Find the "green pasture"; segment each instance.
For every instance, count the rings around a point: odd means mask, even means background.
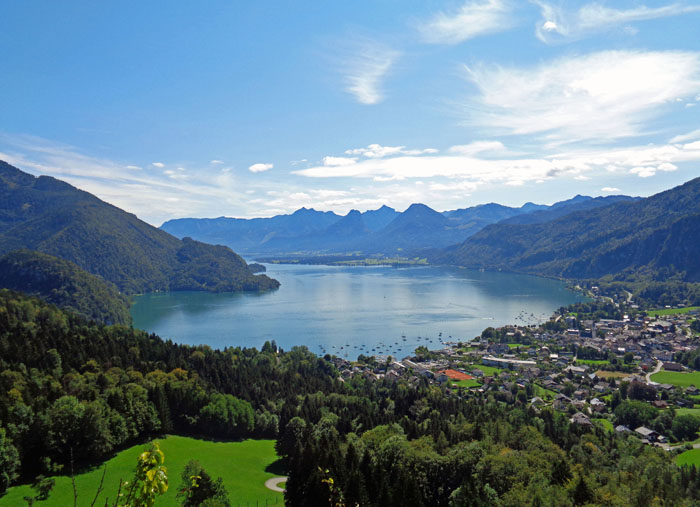
[[[266,480],[273,477],[284,475],[275,452],[273,440],[247,440],[239,442],[216,442],[177,436],[169,436],[158,440],[165,457],[169,486],[167,493],[157,499],[156,506],[175,506],[180,505],[175,496],[181,481],[180,476],[188,460],[197,459],[212,478],[222,477],[232,506],[249,504],[267,505],[283,505],[283,494],[269,490],[264,485]],[[144,449],[145,445],[136,445],[121,452],[106,462],[107,467],[104,482],[104,489],[94,505],[104,505],[107,498],[112,502],[116,495],[120,479],[131,481],[138,456]],[[75,478],[78,495],[78,505],[90,505],[98,489],[103,471],[101,466],[77,472]],[[35,506],[73,506],[73,494],[70,476],[58,476],[53,490],[47,501],[35,502]],[[0,498],[0,506],[17,506],[26,505],[23,496],[35,496],[29,485],[11,487],[5,496]]]
[[[483,372],[485,376],[495,376],[505,369],[484,365],[479,364],[473,365],[467,368],[472,369],[478,369]]]
[[[696,467],[700,467],[700,449],[692,449],[684,452],[676,456],[676,464],[680,466],[683,465],[695,465]]]
[[[476,379],[463,379],[465,380],[456,381],[452,381],[453,385],[466,388],[477,387],[481,385]]]
[[[658,383],[666,384],[670,384],[681,387],[687,387],[694,384],[696,387],[700,387],[700,372],[683,372],[661,371],[650,376],[651,380]]]
[[[700,306],[691,306],[693,307],[675,308],[669,308],[653,310],[646,312],[650,316],[664,316],[681,314],[685,314],[691,311],[700,310]]]

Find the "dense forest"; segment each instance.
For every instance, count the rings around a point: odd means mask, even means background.
[[[72,455],[77,465],[99,461],[125,445],[164,432],[231,438],[254,436],[278,437],[277,451],[286,458],[289,472],[286,499],[290,505],[622,505],[695,505],[699,499],[700,477],[694,468],[678,468],[664,451],[595,427],[587,428],[570,423],[567,414],[529,407],[527,391],[505,392],[461,396],[417,378],[373,381],[357,376],[342,382],[330,357],[319,358],[301,346],[285,353],[269,342],[261,350],[234,348],[219,350],[179,345],[127,327],[98,325],[49,304],[3,289],[0,303],[0,487],[65,470]]]
[[[129,300],[112,284],[99,277],[86,272],[73,263],[56,257],[28,250],[19,250],[0,257],[0,287],[20,291],[26,294],[39,297],[48,302],[81,315],[90,320],[103,323],[130,325]]]
[[[140,220],[135,216],[105,202],[60,180],[46,176],[34,177],[0,160],[0,255],[19,249],[35,250],[70,261],[89,273],[99,276],[117,286],[119,290],[127,294],[163,290],[200,290],[213,291],[264,290],[279,287],[278,282],[264,275],[254,275],[242,258],[227,247],[204,244],[188,238],[181,240]]]

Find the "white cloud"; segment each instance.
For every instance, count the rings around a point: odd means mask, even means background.
[[[344,154],[353,155],[361,155],[368,158],[380,158],[402,154],[410,155],[433,154],[438,152],[438,150],[432,148],[420,149],[413,149],[407,150],[405,146],[384,146],[377,144],[371,144],[364,148],[358,148],[346,150]]]
[[[691,132],[673,137],[670,141],[670,143],[684,143],[688,141],[700,140],[700,128]]]
[[[642,178],[647,178],[655,175],[657,170],[653,167],[636,167],[630,170],[630,174],[635,174]]]
[[[322,162],[324,166],[330,166],[334,167],[339,166],[346,166],[351,165],[355,163],[357,159],[348,157],[339,157],[327,156],[323,158]]]
[[[165,166],[165,164],[161,162],[153,162],[151,165],[158,168],[164,168]]]
[[[672,172],[677,170],[677,166],[668,162],[664,162],[656,166],[648,166],[636,167],[632,168],[629,172],[643,178],[654,176],[658,171],[665,172]]]
[[[210,164],[215,165],[221,165],[225,163],[221,160],[215,159],[210,161]]]
[[[506,30],[514,24],[510,2],[502,0],[470,1],[461,6],[457,11],[449,12],[439,12],[426,22],[419,26],[422,38],[425,42],[439,44],[457,44],[476,37]]]
[[[449,150],[451,153],[455,153],[463,155],[473,155],[486,152],[503,152],[507,151],[504,145],[499,141],[476,141],[468,144],[452,146]]]
[[[700,53],[677,51],[653,52],[631,51],[604,51],[581,56],[565,57],[524,68],[478,65],[467,69],[466,78],[477,88],[478,94],[464,104],[465,124],[488,129],[504,134],[539,134],[544,140],[554,143],[605,139],[609,140],[642,134],[646,122],[658,115],[678,97],[694,96],[700,89]]]
[[[272,169],[275,165],[271,163],[256,163],[248,167],[250,172],[254,173],[258,173],[266,171]]]
[[[126,168],[132,170],[141,170],[143,169],[139,166],[133,165],[127,165]]]
[[[298,175],[311,178],[350,178],[369,179],[376,182],[399,181],[409,179],[446,178],[454,182],[468,184],[470,190],[482,185],[495,184],[520,185],[529,182],[559,178],[570,178],[576,180],[590,180],[595,172],[623,172],[649,178],[660,171],[664,172],[675,171],[680,163],[700,161],[700,142],[683,145],[636,146],[624,148],[593,148],[557,153],[542,157],[485,158],[476,148],[472,150],[451,150],[451,155],[412,156],[406,155],[384,158],[361,158],[352,163],[330,167],[324,165],[293,171]],[[494,142],[493,147],[505,147]],[[504,153],[511,154],[506,148]]]
[[[580,39],[594,33],[607,30],[613,27],[633,22],[680,15],[687,13],[700,11],[700,6],[688,6],[681,3],[675,3],[659,7],[650,8],[643,5],[625,10],[611,8],[599,3],[595,2],[584,5],[576,11],[570,11],[560,6],[548,2],[534,0],[539,5],[542,13],[542,20],[537,24],[536,35],[542,42],[549,43]],[[636,33],[635,28],[627,26],[626,30],[632,34]]]
[[[616,192],[620,192],[620,189],[615,187],[604,187],[600,189],[602,192],[611,193]]]
[[[556,31],[558,27],[557,27],[556,23],[550,20],[551,21],[546,21],[542,26],[542,30],[548,32],[552,31]]]
[[[342,61],[340,71],[343,76],[345,84],[345,91],[351,94],[360,104],[373,105],[381,102],[384,98],[382,86],[384,80],[402,53],[384,44],[371,39],[366,38],[356,40]]]

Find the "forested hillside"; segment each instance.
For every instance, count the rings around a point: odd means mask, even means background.
[[[358,376],[341,382],[331,357],[319,358],[304,348],[278,353],[273,343],[266,343],[262,350],[234,348],[217,351],[205,346],[180,346],[143,332],[118,326],[98,326],[39,301],[2,289],[0,299],[0,491],[13,482],[66,470],[72,453],[76,466],[102,459],[130,442],[162,432],[232,438],[256,435],[278,437],[277,451],[286,458],[289,472],[286,499],[289,505],[437,506],[448,505],[653,505],[689,506],[697,504],[700,480],[695,469],[678,468],[666,451],[640,443],[638,439],[569,423],[568,414],[531,408],[521,394],[508,391],[462,397],[421,379],[371,380]]]
[[[576,212],[546,223],[524,224],[500,224],[490,225],[461,244],[447,249],[433,257],[432,261],[477,268],[501,269],[568,278],[598,278],[609,274],[618,279],[631,279],[666,280],[673,277],[685,281],[700,282],[700,265],[697,261],[700,256],[700,178],[680,186],[636,202],[620,202],[596,209]]]
[[[81,268],[114,284],[123,292],[130,293],[160,290],[204,290],[215,291],[260,290],[278,287],[279,283],[263,275],[253,275],[242,258],[228,248],[211,246],[188,239],[180,240],[140,220],[136,217],[64,182],[47,176],[34,177],[0,161],[0,254],[19,249],[35,250],[71,261]]]
[[[128,325],[132,322],[129,310],[130,304],[127,298],[119,292],[115,286],[99,277],[86,272],[73,263],[56,257],[28,250],[18,250],[0,257],[0,287],[20,291],[26,294],[39,297],[48,302],[81,315],[88,319],[108,324],[119,324]]]

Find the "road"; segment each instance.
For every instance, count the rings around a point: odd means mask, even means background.
[[[646,377],[646,382],[649,384],[653,382],[651,379],[651,375],[652,375],[660,371],[663,365],[662,361],[658,360],[657,359],[657,363],[655,369],[647,374]]]

